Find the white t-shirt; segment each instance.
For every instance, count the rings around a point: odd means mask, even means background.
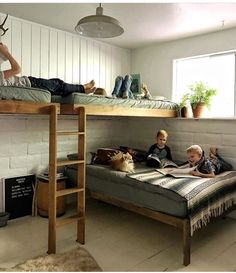
[[[17,76],[13,76],[7,79],[4,78],[4,74],[3,71],[0,71],[0,86],[10,86],[27,87],[31,87],[31,83],[28,77],[26,76],[19,77]]]

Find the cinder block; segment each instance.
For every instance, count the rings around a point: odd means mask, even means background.
[[[29,155],[34,154],[39,154],[49,152],[49,144],[47,143],[42,142],[44,143],[32,143],[28,144],[28,153]]]
[[[3,157],[5,158],[0,158],[0,169],[3,170],[8,170],[9,168],[9,158],[7,157]]]
[[[221,136],[220,134],[216,134],[200,133],[194,133],[193,136],[193,143],[199,144],[210,144],[212,146],[219,146],[221,143]]]
[[[0,157],[8,157],[9,155],[10,148],[10,144],[0,144]]]
[[[27,167],[27,165],[28,161],[27,156],[19,156],[17,157],[11,157],[10,160],[10,168],[13,169],[19,168],[23,168]]]
[[[27,145],[26,143],[20,144],[21,143],[17,144],[14,144],[10,145],[9,150],[9,156],[22,156],[27,154]]]

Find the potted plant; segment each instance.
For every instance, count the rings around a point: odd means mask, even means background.
[[[189,86],[189,90],[190,88],[191,92],[187,94],[189,94],[189,98],[192,108],[194,117],[201,117],[206,107],[209,109],[210,109],[212,98],[214,96],[217,94],[217,90],[213,88],[208,87],[204,82],[200,81],[201,82],[197,82]]]

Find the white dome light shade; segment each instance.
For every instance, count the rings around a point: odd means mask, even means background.
[[[118,36],[120,36],[124,31],[119,22],[119,21],[114,18],[109,16],[103,15],[103,9],[100,3],[99,7],[97,7],[96,11],[96,15],[93,15],[82,18],[78,23],[75,28],[75,29],[80,35],[88,37],[97,38],[110,38]]]

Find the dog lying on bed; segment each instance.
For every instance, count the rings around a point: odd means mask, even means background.
[[[119,171],[130,173],[134,173],[134,166],[132,157],[128,152],[126,153],[119,152],[119,153],[112,157],[111,158],[111,165],[112,169]]]

